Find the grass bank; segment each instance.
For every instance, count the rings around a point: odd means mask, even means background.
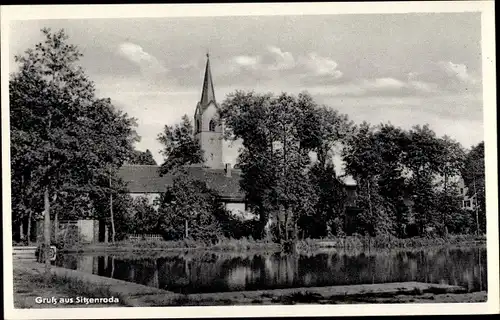
[[[271,298],[271,302],[274,304],[292,305],[299,304],[345,304],[380,303],[428,303],[432,302],[436,303],[457,302],[465,303],[484,302],[487,300],[487,292],[462,293],[458,294],[454,293],[435,292],[431,289],[429,290],[415,290],[406,292],[404,291],[392,293],[361,293],[353,295],[337,296],[329,296],[307,291],[303,292],[299,291],[295,293]],[[261,305],[263,301],[256,299],[252,302]]]
[[[236,252],[259,251],[275,252],[282,251],[283,245],[268,240],[240,239],[227,239],[220,239],[215,243],[204,242],[188,239],[175,241],[151,240],[129,241],[131,240],[118,241],[114,243],[77,244],[62,249],[63,252],[130,252],[153,251],[180,251],[199,250],[219,252]],[[323,249],[352,250],[381,249],[416,249],[428,247],[447,246],[480,245],[486,243],[486,236],[464,235],[451,235],[447,237],[416,237],[404,239],[386,236],[368,237],[356,235],[352,236],[327,238],[323,239],[309,239],[299,240],[296,244],[297,251],[313,251]]]
[[[79,244],[62,249],[62,251],[71,252],[99,252],[103,251],[118,252],[154,251],[178,251],[201,250],[208,250],[217,252],[232,251],[242,252],[249,251],[281,251],[281,245],[270,241],[242,238],[244,239],[220,239],[215,243],[204,242],[188,239],[175,241],[153,240],[129,241],[131,240],[118,241],[114,243]]]
[[[143,297],[137,301],[140,306],[203,306],[226,305],[283,305],[306,304],[340,304],[363,303],[394,303],[467,302],[486,302],[487,292],[481,292],[467,293],[463,288],[452,286],[407,282],[405,283],[395,283],[325,287],[298,288],[292,289],[280,289],[234,292],[225,292],[214,294],[191,294],[165,297],[161,295]]]
[[[299,241],[296,248],[303,251],[311,251],[330,248],[334,249],[361,250],[370,248],[377,249],[415,249],[428,247],[445,246],[477,245],[486,243],[486,237],[482,236],[468,235],[451,235],[447,237],[417,237],[402,239],[394,237],[385,236],[367,237],[356,235],[352,236],[320,239],[307,239]]]

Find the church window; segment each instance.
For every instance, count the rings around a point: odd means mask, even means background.
[[[200,120],[197,120],[196,123],[196,132],[201,132],[201,127]]]
[[[209,131],[213,131],[211,132],[215,131],[215,121],[213,120],[211,120],[209,124]]]

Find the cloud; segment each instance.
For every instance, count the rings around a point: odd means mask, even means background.
[[[442,91],[455,92],[479,92],[481,89],[481,79],[476,75],[470,74],[467,67],[465,64],[455,63],[451,61],[439,61],[437,62],[430,63],[422,67],[422,70],[411,72],[408,75],[408,80],[413,82],[424,83],[438,88]]]
[[[367,96],[433,96],[445,94],[465,93],[479,94],[481,90],[481,81],[477,76],[470,73],[466,65],[444,60],[426,63],[419,68],[407,74],[389,73],[390,76],[373,74],[373,77],[363,79],[345,75],[337,62],[333,58],[321,55],[315,52],[295,56],[290,52],[281,49],[275,46],[268,46],[263,54],[253,55],[240,55],[233,58],[224,77],[224,83],[234,84],[234,77],[238,74],[238,83],[250,85],[257,83],[264,86],[271,85],[289,91],[297,86],[309,91],[326,92],[335,96],[351,96],[356,97]]]
[[[406,85],[405,83],[397,79],[393,78],[379,78],[369,81],[365,81],[369,87],[377,89],[400,89],[405,87]]]
[[[257,70],[260,72],[277,72],[291,70],[296,67],[296,63],[295,59],[291,53],[283,51],[279,48],[274,46],[268,46],[266,50],[263,54],[251,56],[247,55],[240,55],[233,58],[232,61],[235,65],[234,71],[241,70],[239,68]]]
[[[330,58],[322,56],[314,52],[301,56],[295,57],[291,52],[285,51],[275,46],[268,46],[265,51],[257,55],[239,55],[232,58],[230,62],[232,65],[227,68],[227,78],[229,79],[232,74],[238,74],[239,79],[250,78],[260,80],[271,80],[278,81],[286,76],[288,84],[295,85],[314,84],[336,82],[344,75],[338,68],[337,62]]]
[[[262,59],[262,63],[270,70],[278,70],[276,71],[285,70],[290,70],[296,67],[296,63],[295,59],[291,53],[283,51],[279,48],[274,46],[269,46],[267,52],[263,55]]]
[[[301,61],[305,68],[317,76],[330,76],[336,79],[342,77],[343,73],[337,69],[338,65],[335,61],[329,58],[320,56],[314,52],[309,54],[306,58]]]
[[[148,53],[140,46],[136,44],[128,42],[120,44],[117,51],[119,55],[125,58],[140,67],[142,72],[149,74],[154,73],[158,74],[167,72],[167,70],[163,64],[154,56]]]
[[[469,75],[467,70],[467,66],[463,64],[456,64],[450,61],[444,62],[446,61],[441,61],[437,64],[451,77],[455,77],[461,81],[465,83],[471,82],[475,82],[475,80]]]
[[[327,94],[331,96],[348,97],[377,97],[398,96],[405,97],[409,96],[430,95],[436,94],[437,90],[432,84],[418,81],[406,81],[390,77],[380,77],[382,78],[351,80],[339,83],[330,83],[314,85],[307,88],[308,92],[319,94]]]
[[[234,57],[234,62],[238,65],[243,67],[247,67],[254,68],[258,65],[259,61],[259,58],[254,56],[246,56],[242,55],[244,56],[238,56]]]

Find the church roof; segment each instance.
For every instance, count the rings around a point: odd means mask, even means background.
[[[125,182],[130,193],[161,193],[166,191],[166,187],[172,185],[173,181],[173,177],[170,173],[160,177],[159,170],[160,166],[148,165],[125,165],[120,168],[117,175]],[[244,194],[239,185],[240,177],[240,171],[232,169],[231,173],[231,177],[227,177],[224,169],[214,169],[197,166],[191,166],[187,168],[189,174],[194,178],[201,180],[206,181],[208,187],[218,192],[221,198],[235,201],[237,200],[242,201],[244,198]]]
[[[216,103],[214,89],[211,72],[209,56],[207,53],[207,59],[205,73],[202,90],[202,93],[200,101],[200,106],[203,108],[207,107],[211,102]]]

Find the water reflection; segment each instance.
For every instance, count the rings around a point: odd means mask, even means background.
[[[183,293],[231,291],[320,286],[413,281],[460,285],[471,291],[479,291],[486,290],[486,248],[441,248],[432,250],[408,251],[374,252],[355,254],[347,254],[340,252],[333,252],[302,255],[286,255],[281,253],[267,254],[223,254],[203,252],[199,253],[167,254],[160,258],[133,259],[113,256],[65,255],[57,262],[60,266],[100,275]]]

